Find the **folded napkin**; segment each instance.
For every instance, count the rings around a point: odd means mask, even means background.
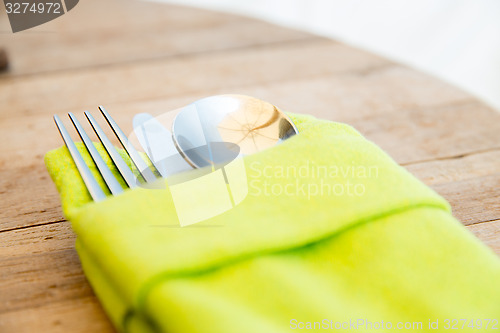
[[[347,125],[318,120],[308,116],[290,115],[301,133],[275,147],[244,158],[248,190],[246,197],[232,208],[201,222],[181,228],[169,187],[157,190],[137,188],[98,203],[92,202],[65,146],[47,153],[44,161],[61,195],[62,207],[77,236],[76,246],[85,274],[116,328],[125,332],[288,332],[292,329],[350,329],[367,330],[412,324],[419,331],[433,325],[441,330],[453,325],[452,319],[474,320],[472,331],[477,331],[478,319],[500,319],[500,259],[472,235],[452,215],[446,201],[399,166],[379,148]],[[193,200],[193,207],[203,203]]]

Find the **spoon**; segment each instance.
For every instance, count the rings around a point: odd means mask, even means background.
[[[239,157],[249,155],[271,147],[298,133],[297,129],[289,117],[271,104],[252,97],[240,95],[221,95],[204,98],[175,111],[176,115],[172,120],[171,114],[167,113],[157,117],[142,113],[135,116],[133,122],[135,135],[153,164],[164,178],[193,168],[212,166],[212,172],[219,165],[225,164]],[[172,127],[172,133],[165,127]]]
[[[199,100],[181,109],[173,121],[172,130],[173,141],[178,151],[191,166],[198,168],[227,162],[241,156],[246,156],[272,147],[298,133],[297,128],[289,117],[272,104],[253,97],[241,95],[216,95]]]

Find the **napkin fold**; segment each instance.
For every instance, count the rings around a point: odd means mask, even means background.
[[[379,148],[347,125],[319,120],[309,116],[291,115],[301,133],[277,146],[243,159],[246,183],[244,199],[225,211],[193,225],[181,228],[174,196],[169,184],[182,184],[182,180],[159,180],[163,185],[156,189],[138,188],[97,203],[92,201],[65,146],[45,155],[46,165],[61,195],[62,207],[77,236],[76,247],[85,273],[96,294],[116,328],[124,332],[288,332],[292,329],[352,329],[367,331],[412,324],[415,330],[429,329],[429,325],[438,325],[438,331],[452,326],[455,319],[473,320],[474,329],[466,326],[464,330],[477,331],[477,320],[500,319],[500,259],[471,234],[452,216],[447,202],[401,167]],[[197,179],[207,174],[207,170],[188,171],[188,179]],[[93,173],[97,173],[84,147],[79,147]],[[197,197],[192,203],[194,209],[205,204]],[[106,159],[109,166],[117,173],[110,160]]]

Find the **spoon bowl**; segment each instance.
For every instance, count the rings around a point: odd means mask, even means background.
[[[272,147],[298,133],[297,128],[289,117],[272,104],[252,97],[241,95],[216,95],[199,100],[181,109],[173,121],[172,130],[173,141],[178,151],[191,166],[198,168],[227,162],[239,156],[246,156]]]

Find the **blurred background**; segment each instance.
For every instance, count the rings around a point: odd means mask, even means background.
[[[466,90],[475,95],[500,111],[500,0],[429,0],[409,1],[387,0],[261,0],[245,1],[223,0],[155,0],[155,1],[199,7],[250,16],[278,24],[311,32],[336,39],[419,69]]]

